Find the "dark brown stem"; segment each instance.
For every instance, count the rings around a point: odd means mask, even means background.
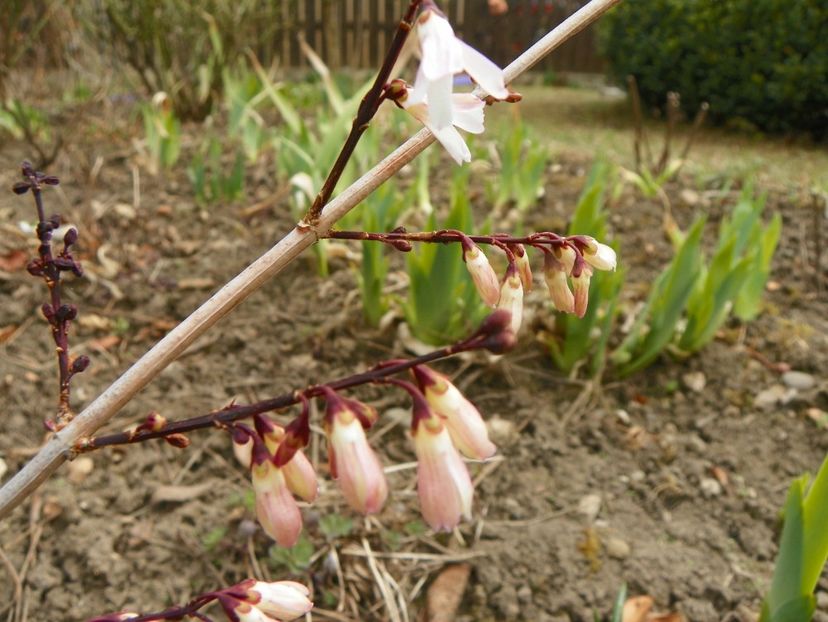
[[[291,406],[310,398],[322,396],[327,389],[338,391],[376,382],[408,370],[416,366],[426,364],[462,352],[480,349],[487,349],[499,353],[511,347],[515,336],[507,334],[509,322],[508,313],[497,311],[490,315],[478,331],[467,339],[415,358],[390,361],[382,363],[367,371],[323,384],[315,385],[252,404],[238,405],[234,404],[223,409],[199,416],[165,424],[157,429],[116,433],[95,438],[80,439],[69,453],[75,455],[109,446],[139,443],[156,438],[171,437],[204,428],[224,428],[238,420]]]
[[[523,236],[514,236],[506,234],[482,235],[468,235],[458,230],[443,230],[427,232],[409,232],[397,230],[387,233],[382,233],[358,231],[330,231],[323,238],[381,242],[393,246],[399,250],[406,251],[411,249],[404,245],[411,242],[448,244],[453,243],[463,243],[464,238],[478,244],[493,245],[504,251],[511,262],[515,259],[509,245],[522,244],[540,249],[557,248],[567,245],[573,246],[580,254],[583,244],[581,236],[564,237],[552,232],[538,232]]]
[[[219,594],[211,592],[198,596],[185,605],[177,606],[158,612],[138,615],[128,618],[129,622],[154,622],[162,620],[180,620],[188,616],[196,617],[202,620],[210,619],[198,613],[198,610],[218,598]],[[117,614],[110,615],[91,619],[87,622],[111,622],[119,619]]]
[[[411,0],[408,8],[398,26],[383,63],[371,88],[361,101],[350,132],[323,185],[303,221],[312,226],[318,223],[322,210],[329,200],[362,135],[368,127],[384,98],[385,87],[406,40],[413,26],[414,18],[422,0]]]
[[[88,366],[88,359],[83,357],[70,364],[68,334],[70,322],[76,317],[77,310],[74,306],[63,304],[61,294],[61,272],[69,270],[79,276],[83,273],[81,267],[72,256],[70,250],[77,238],[77,232],[73,229],[68,232],[64,239],[64,249],[55,256],[52,249],[53,231],[58,228],[60,221],[59,217],[53,216],[47,219],[43,203],[42,190],[43,185],[58,185],[58,179],[35,171],[29,162],[23,162],[22,174],[25,181],[16,183],[12,190],[19,195],[31,191],[35,204],[38,218],[37,235],[40,242],[38,249],[38,258],[29,263],[28,270],[32,275],[42,277],[49,291],[49,303],[42,306],[42,311],[50,325],[57,355],[59,374],[59,393],[57,417],[56,422],[46,421],[47,427],[57,429],[67,424],[73,417],[70,402],[70,383],[74,374],[82,371]]]

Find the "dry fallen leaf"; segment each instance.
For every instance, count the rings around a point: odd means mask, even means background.
[[[213,484],[208,482],[203,484],[186,486],[187,485],[163,485],[156,488],[152,495],[152,503],[171,502],[184,502],[198,497],[213,488]]]
[[[448,566],[441,572],[431,585],[427,593],[427,614],[425,622],[453,622],[467,585],[471,569],[470,564],[457,564]]]
[[[654,603],[653,598],[647,595],[628,598],[624,605],[622,615],[622,622],[687,622],[682,614],[674,612],[668,613],[651,612]]]
[[[24,250],[16,249],[0,255],[0,270],[8,272],[15,272],[23,269],[28,264],[28,253]]]
[[[121,338],[115,335],[107,335],[109,336],[102,337],[98,339],[93,340],[89,342],[89,347],[93,349],[102,350],[106,351],[112,347],[119,344],[121,340]]]
[[[14,334],[18,327],[15,325],[11,324],[1,327],[0,328],[0,344],[5,342]]]

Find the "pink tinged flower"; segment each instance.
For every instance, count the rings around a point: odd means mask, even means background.
[[[464,455],[471,459],[484,460],[489,458],[496,452],[496,446],[489,440],[486,425],[477,408],[443,375],[425,366],[417,366],[412,370],[430,408],[445,420],[445,425],[454,444]]]
[[[228,617],[239,622],[281,622],[271,617],[257,607],[248,602],[239,600],[229,597],[223,597],[222,604],[228,614]]]
[[[349,505],[358,512],[365,514],[376,513],[381,509],[388,495],[388,488],[382,466],[378,458],[368,443],[362,423],[354,411],[350,409],[338,395],[331,391],[326,394],[327,405],[326,424],[328,432],[330,466],[333,477],[338,480],[344,496]]]
[[[554,257],[553,252],[545,253],[544,275],[553,305],[559,311],[567,313],[574,313],[575,303],[573,294],[569,287],[566,272],[563,263]]]
[[[305,614],[312,609],[313,604],[308,597],[310,593],[307,587],[300,583],[289,581],[269,582],[256,581],[248,592],[252,597],[251,602],[259,609],[270,616],[284,621],[293,620]]]
[[[500,287],[497,276],[490,264],[486,256],[478,246],[472,243],[463,242],[464,251],[463,257],[471,277],[480,296],[487,305],[494,307],[500,297]]]
[[[433,413],[429,416],[416,420],[413,435],[418,464],[418,493],[423,517],[434,531],[450,531],[457,525],[462,517],[469,519],[471,515],[473,492],[473,485],[467,469],[454,445],[442,418]]]
[[[496,308],[505,310],[511,312],[511,329],[513,333],[517,334],[521,326],[523,314],[523,285],[518,273],[516,265],[512,263],[509,267],[501,288],[499,301]]]
[[[610,247],[604,244],[597,242],[594,238],[587,236],[582,236],[586,242],[583,252],[583,257],[585,261],[598,270],[602,270],[615,271],[617,264],[617,257],[615,251]]]
[[[481,89],[498,99],[506,99],[509,94],[505,86],[502,70],[494,63],[482,54],[455,37],[453,29],[447,20],[432,10],[424,10],[419,17],[418,33],[422,52],[422,57],[417,79],[432,108],[432,122],[437,129],[448,127],[454,122],[451,101],[454,74],[465,71],[480,85]]]
[[[302,528],[302,518],[298,506],[289,489],[283,472],[273,464],[260,440],[254,447],[253,462],[251,470],[257,518],[264,531],[281,546],[290,547],[296,544]]]
[[[528,253],[522,244],[515,244],[510,247],[514,254],[516,264],[523,286],[525,292],[532,291],[533,277],[529,260]]]
[[[316,499],[318,492],[318,483],[316,474],[311,463],[301,450],[297,450],[291,459],[281,468],[290,491],[305,501],[311,503]]]
[[[587,265],[582,264],[580,272],[577,276],[572,276],[572,281],[574,293],[574,312],[579,318],[583,318],[587,310],[589,289],[592,272],[591,268]]]
[[[408,89],[406,94],[397,99],[398,104],[430,130],[451,156],[459,164],[471,161],[471,153],[462,136],[458,131],[455,126],[468,132],[478,134],[484,132],[484,102],[471,94],[455,94],[450,96],[449,103],[451,110],[452,122],[447,125],[440,127],[433,123],[432,112],[428,99],[424,97],[415,97],[412,93],[416,92],[417,84],[413,90]]]

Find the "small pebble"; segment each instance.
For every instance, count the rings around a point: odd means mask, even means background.
[[[593,523],[599,514],[602,502],[601,496],[597,494],[590,494],[581,498],[578,504],[578,513],[585,517],[588,523]]]
[[[644,481],[646,475],[644,471],[640,470],[634,470],[630,475],[630,480],[636,483]]]
[[[525,604],[532,601],[532,591],[530,585],[524,585],[517,589],[517,597],[520,602]]]
[[[682,376],[682,381],[685,387],[694,392],[699,393],[703,391],[706,386],[706,375],[702,372],[698,371],[696,372],[688,372]]]
[[[789,400],[789,389],[780,384],[775,384],[770,387],[759,392],[753,400],[754,406],[760,409],[769,409],[774,407]]]
[[[81,456],[70,462],[68,466],[69,475],[68,476],[69,481],[75,484],[79,484],[84,481],[94,468],[93,460],[87,456]]]
[[[605,543],[605,547],[608,555],[615,559],[625,559],[630,556],[631,549],[630,545],[625,541],[616,537],[610,537]]]
[[[803,372],[792,370],[783,374],[781,378],[783,383],[790,388],[803,391],[809,390],[815,386],[816,381],[813,375]]]
[[[722,486],[715,478],[702,478],[700,482],[700,488],[704,496],[708,498],[719,496],[722,492]]]

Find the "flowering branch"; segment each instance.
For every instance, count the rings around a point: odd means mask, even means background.
[[[502,311],[490,315],[476,332],[466,339],[412,359],[398,359],[381,363],[366,371],[323,384],[313,385],[304,389],[250,404],[234,404],[208,414],[168,423],[156,413],[151,413],[144,422],[134,430],[97,437],[79,439],[69,451],[73,456],[109,446],[139,443],[162,437],[176,447],[185,447],[190,443],[183,434],[196,430],[208,428],[227,429],[233,422],[300,403],[306,404],[309,398],[329,395],[330,391],[338,391],[368,384],[381,382],[389,377],[425,364],[463,352],[484,349],[500,354],[514,345],[514,335],[508,329],[510,320]],[[309,409],[305,408],[292,429],[307,430]],[[283,456],[282,461],[287,462],[291,456]],[[305,437],[302,447],[308,442]]]
[[[90,404],[64,429],[58,432],[24,468],[0,488],[0,518],[7,515],[56,470],[66,458],[68,449],[80,438],[92,433],[108,421],[141,389],[172,362],[191,344],[269,279],[280,272],[316,241],[320,232],[325,232],[389,178],[414,159],[436,140],[433,132],[423,128],[337,196],[325,206],[315,227],[297,227],[230,281],[152,348]],[[505,83],[511,82],[555,49],[600,17],[621,0],[592,0],[524,52],[503,70]]]
[[[61,294],[61,272],[70,271],[78,277],[83,275],[81,266],[71,254],[71,248],[78,239],[77,229],[69,228],[63,236],[63,249],[55,256],[52,250],[52,239],[54,231],[60,227],[60,218],[57,214],[46,218],[42,195],[43,186],[59,185],[59,179],[34,170],[29,161],[24,161],[21,170],[24,180],[13,184],[12,191],[16,194],[32,193],[37,211],[38,221],[36,232],[39,239],[38,256],[27,265],[28,272],[33,276],[42,277],[50,293],[50,302],[42,304],[41,311],[50,325],[57,355],[59,374],[59,395],[56,421],[47,420],[45,424],[47,428],[54,430],[65,426],[74,416],[70,404],[70,383],[74,375],[83,372],[89,365],[89,358],[85,355],[72,360],[69,353],[68,334],[70,322],[77,317],[77,308],[70,304],[63,304]]]
[[[414,18],[422,0],[411,0],[408,8],[398,26],[381,67],[371,88],[361,101],[350,132],[345,141],[342,148],[327,177],[303,221],[311,226],[317,225],[323,208],[329,200],[362,135],[369,126],[385,96],[386,85],[413,25]]]

